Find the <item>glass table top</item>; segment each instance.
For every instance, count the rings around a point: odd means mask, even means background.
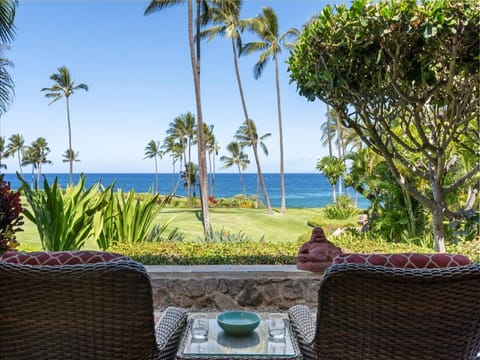
[[[217,313],[209,313],[209,331],[207,340],[199,340],[193,339],[190,330],[192,321],[189,321],[181,344],[177,356],[178,359],[206,358],[223,359],[231,359],[235,357],[275,359],[294,359],[299,358],[299,353],[298,346],[294,338],[292,342],[292,335],[288,320],[285,317],[286,327],[286,334],[283,341],[274,341],[270,339],[268,333],[267,314],[258,313],[261,318],[260,324],[252,333],[241,336],[230,335],[224,332],[219,326],[216,320]]]

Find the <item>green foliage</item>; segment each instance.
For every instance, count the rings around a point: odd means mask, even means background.
[[[167,241],[155,243],[121,244],[109,248],[110,251],[121,253],[147,265],[244,265],[267,264],[296,264],[296,256],[301,245],[310,239],[311,231],[307,231],[296,240],[275,243],[264,241],[247,240],[234,242],[174,241]],[[327,238],[346,252],[364,253],[368,254],[375,253],[405,253],[410,252],[431,253],[431,242],[422,243],[416,239],[411,239],[401,243],[392,242],[380,237],[374,237],[367,233],[361,233],[351,228],[347,228],[340,236],[332,237],[327,232]],[[480,238],[473,242],[462,242],[448,247],[448,252],[468,255],[473,261],[480,261]]]
[[[232,233],[223,227],[220,229],[212,229],[210,232],[210,237],[206,238],[199,238],[199,241],[203,241],[209,243],[248,243],[252,242],[252,237],[242,231],[236,233]],[[264,241],[264,236],[262,236],[259,241],[261,242]]]
[[[329,219],[347,219],[358,214],[358,210],[354,207],[350,206],[345,207],[338,204],[329,204],[331,205],[327,205],[324,209],[324,215]]]
[[[159,195],[148,194],[142,197],[142,200],[138,199],[132,189],[126,197],[120,189],[115,196],[112,187],[105,192],[108,199],[108,204],[103,210],[98,212],[95,216],[95,226],[94,230],[95,238],[99,247],[104,250],[119,243],[137,243],[147,241],[161,241],[171,220],[166,222],[162,225],[155,224],[156,217],[165,206],[169,200],[167,196],[159,205],[157,202]],[[180,235],[171,234],[166,237],[174,238],[178,239]]]
[[[135,244],[119,244],[110,248],[109,250],[121,253],[145,264],[180,265],[205,265],[224,264],[231,265],[266,264],[296,264],[296,256],[300,245],[295,242],[289,243],[284,242],[280,243],[266,243],[262,241],[249,241],[231,242],[227,243],[219,242],[205,242],[203,241],[146,243],[134,245]]]
[[[473,208],[468,211],[464,212],[463,217],[452,221],[448,224],[448,228],[452,233],[452,235],[454,242],[463,241],[471,241],[475,239],[480,237],[480,211],[475,211]]]
[[[58,177],[54,181],[51,187],[44,178],[43,191],[32,190],[27,182],[17,173],[18,177],[22,184],[21,188],[32,210],[26,208],[24,212],[26,217],[37,226],[43,249],[49,251],[77,250],[82,248],[86,240],[92,233],[95,214],[103,209],[108,203],[107,198],[110,187],[104,192],[100,192],[98,183],[85,190],[86,177],[81,174],[78,184],[69,186],[63,191],[58,185]]]
[[[346,166],[343,160],[334,156],[326,156],[317,161],[316,167],[318,170],[327,177],[328,181],[329,181],[330,185],[335,186],[340,178],[344,173],[346,169]]]
[[[156,223],[148,233],[144,241],[147,242],[171,241],[184,241],[184,234],[180,232],[178,228],[175,228],[166,234],[166,227],[170,222],[163,225],[157,224]]]
[[[16,248],[18,244],[16,240],[15,232],[23,231],[21,227],[24,223],[22,214],[24,210],[21,205],[20,198],[20,191],[12,191],[10,188],[10,183],[3,180],[3,175],[0,173],[0,254],[6,251],[11,250]]]
[[[408,213],[407,222],[399,225],[398,237],[405,227],[411,236],[417,232],[416,211],[413,199],[430,210],[435,234],[435,249],[444,251],[445,232],[441,224],[444,217],[455,218],[472,203],[471,191],[476,185],[480,172],[478,157],[478,124],[480,85],[480,59],[478,52],[480,41],[480,8],[477,0],[453,1],[444,0],[428,1],[397,0],[387,1],[353,0],[350,9],[344,4],[334,7],[326,6],[318,16],[305,27],[294,51],[288,60],[291,79],[297,83],[300,94],[311,100],[319,99],[332,106],[343,125],[353,129],[370,149],[384,158],[386,167],[405,194],[402,204]],[[395,224],[396,215],[389,219],[389,224]],[[389,209],[389,214],[393,214],[401,209]],[[466,164],[458,165],[461,157]]]

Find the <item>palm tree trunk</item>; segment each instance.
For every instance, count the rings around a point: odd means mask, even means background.
[[[155,180],[156,188],[155,188],[156,190],[156,194],[158,194],[158,169],[157,160],[157,156],[155,156],[155,178],[156,182]]]
[[[187,160],[185,161],[186,167],[186,171],[187,191],[188,197],[190,200],[191,188],[191,176],[190,172],[191,168],[190,166],[191,162],[191,146],[190,137],[187,141],[188,153],[188,162]]]
[[[180,156],[179,172],[178,176],[177,177],[177,182],[174,190],[173,193],[174,195],[177,192],[181,177],[181,173],[182,165],[183,165],[182,163],[182,159]]]
[[[39,162],[37,168],[37,178],[36,189],[39,190],[39,186],[41,173],[41,162]]]
[[[333,156],[332,141],[331,133],[330,128],[330,118],[331,114],[329,109],[329,105],[327,103],[327,138],[328,144],[329,156],[331,157]]]
[[[214,151],[212,154],[212,170],[211,187],[211,194],[214,195],[215,175],[216,173],[215,164],[215,159],[216,155]]]
[[[259,159],[256,142],[254,138],[249,119],[241,81],[240,74],[238,66],[237,54],[234,41],[232,38],[232,45],[234,57],[234,62],[237,82],[239,89],[241,101],[246,123],[252,143],[253,150],[257,169],[258,180],[261,186],[263,193],[268,214],[271,215],[273,214],[269,198],[264,181]]]
[[[278,68],[278,59],[275,53],[274,57],[275,65],[275,74],[277,97],[277,101],[278,121],[279,131],[280,153],[280,175],[281,197],[281,205],[280,214],[286,214],[285,184],[284,177],[284,154],[283,135],[283,131],[281,109],[281,103],[280,90]]]
[[[71,129],[70,115],[69,106],[69,98],[70,97],[66,96],[66,102],[67,116],[68,130],[69,150],[69,182],[71,186],[73,183],[73,152],[72,148]]]
[[[175,187],[174,183],[175,167],[175,161],[173,157],[172,158],[172,168],[171,185],[172,187],[171,190],[173,196],[174,194]]]
[[[21,154],[20,150],[21,149],[17,150],[18,160],[20,173],[22,176],[23,178],[23,173],[21,163]]]
[[[240,165],[238,163],[237,165],[240,179],[240,183],[242,188],[242,192],[244,196],[244,202],[246,202],[246,192],[245,185],[242,174]]]
[[[205,237],[209,239],[211,230],[209,215],[208,200],[208,188],[206,162],[206,156],[204,136],[203,125],[203,117],[201,104],[200,81],[200,41],[199,37],[200,33],[200,0],[196,0],[197,17],[196,22],[197,51],[195,56],[193,29],[193,7],[192,0],[188,0],[188,30],[189,44],[194,82],[197,117],[198,126],[197,131],[198,143],[197,141],[198,151],[199,171],[200,191],[202,215],[202,221]]]
[[[337,127],[338,152],[338,156],[340,160],[341,159],[343,158],[342,147],[343,149],[342,142],[343,144],[342,127],[337,115],[336,121]],[[340,197],[343,193],[342,189],[342,185],[343,181],[342,180],[342,176],[340,176],[338,182],[338,193]]]

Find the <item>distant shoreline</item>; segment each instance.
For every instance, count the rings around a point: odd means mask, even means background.
[[[332,203],[333,199],[331,186],[323,175],[319,173],[285,173],[285,179],[287,208],[321,208]],[[143,193],[155,191],[155,185],[156,177],[154,173],[85,173],[87,187],[100,183],[105,187],[115,181],[115,188],[127,192],[132,189],[136,192]],[[238,173],[225,173],[221,172],[209,177],[209,194],[217,198],[230,198],[243,194]],[[178,185],[174,195],[187,197],[187,190],[184,186],[183,179],[178,179],[178,174],[166,173],[158,173],[159,182],[158,189],[159,194],[168,194]],[[280,177],[278,173],[264,173],[264,179],[272,207],[281,207]],[[247,196],[253,196],[258,192],[260,198],[264,203],[262,191],[257,187],[257,177],[255,173],[243,173]],[[64,188],[69,184],[69,173],[44,173],[40,182],[41,187],[45,177],[50,185],[56,177],[60,186]],[[11,182],[12,189],[19,189],[20,183],[16,174],[4,173],[4,179]],[[359,195],[358,207],[367,208],[370,202]],[[32,180],[31,173],[25,172],[22,177],[30,184]],[[200,192],[198,186],[191,189],[191,194],[198,197]],[[74,177],[74,183],[78,181],[80,174],[76,173]],[[354,198],[353,190],[349,189],[350,196]],[[213,192],[211,191],[213,182]],[[347,194],[346,189],[343,194]]]

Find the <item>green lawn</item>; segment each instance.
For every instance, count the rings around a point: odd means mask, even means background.
[[[232,233],[242,232],[249,235],[255,240],[259,239],[263,236],[266,241],[288,241],[297,240],[299,236],[312,230],[307,224],[308,219],[321,215],[321,209],[287,209],[287,214],[281,215],[276,208],[273,215],[267,215],[266,209],[222,208],[211,208],[210,213],[210,221],[214,230],[224,229]],[[186,240],[195,240],[202,235],[202,224],[199,219],[200,213],[199,209],[178,208],[168,207],[162,210],[158,217],[158,221],[162,223],[173,217],[169,230],[178,227],[180,232],[184,234]],[[25,218],[24,231],[17,234],[17,241],[28,250],[39,250],[41,246],[36,226]],[[96,243],[87,241],[85,249],[97,249]]]

